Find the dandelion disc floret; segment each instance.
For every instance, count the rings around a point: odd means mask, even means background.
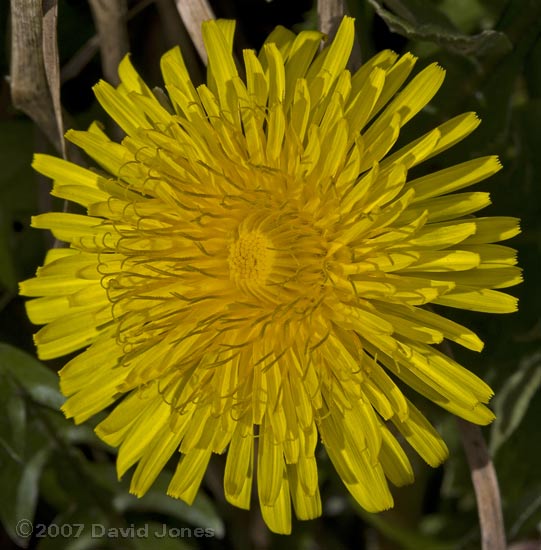
[[[416,58],[383,50],[352,75],[346,68],[354,37],[353,20],[345,17],[333,41],[320,51],[321,33],[306,30],[297,35],[278,26],[259,52],[243,51],[245,79],[240,77],[232,55],[234,21],[209,21],[202,26],[209,60],[207,85],[193,87],[178,47],[160,60],[167,94],[154,95],[125,57],[119,68],[120,86],[100,82],[94,90],[102,106],[127,135],[119,144],[109,140],[98,124],[66,135],[98,164],[99,169],[87,169],[47,155],[35,155],[34,168],[54,180],[53,194],[84,206],[88,214],[48,213],[33,217],[33,227],[48,229],[70,246],[51,250],[35,278],[20,283],[31,321],[45,326],[34,336],[40,358],[48,359],[80,351],[60,372],[65,414],[79,423],[106,409],[109,414],[95,429],[104,442],[119,448],[117,466],[119,477],[134,466],[130,491],[139,496],[146,492],[172,456],[179,457],[167,494],[192,503],[213,453],[227,453],[223,490],[229,503],[249,509],[254,480],[263,517],[271,530],[283,534],[291,531],[291,502],[299,519],[311,519],[322,513],[315,451],[319,439],[351,495],[369,512],[385,510],[394,504],[387,481],[399,486],[413,481],[412,467],[397,437],[398,433],[429,465],[436,466],[446,458],[447,448],[437,432],[400,390],[406,385],[452,413],[478,424],[488,424],[494,416],[486,406],[493,392],[484,382],[434,347],[446,339],[478,352],[484,345],[473,332],[426,307],[431,304],[491,313],[515,312],[516,299],[500,291],[521,281],[515,250],[498,243],[519,233],[518,219],[473,215],[491,202],[487,192],[463,190],[500,170],[496,156],[477,158],[412,179],[409,170],[468,136],[480,123],[474,113],[461,114],[401,148],[395,147],[401,128],[432,99],[443,81],[444,71],[433,63],[408,80]]]
[[[251,283],[265,286],[271,262],[271,244],[265,235],[256,230],[243,233],[240,234],[230,247],[229,261],[230,277],[239,283],[243,281]]]

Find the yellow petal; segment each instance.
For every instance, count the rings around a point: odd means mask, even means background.
[[[35,334],[34,339],[40,359],[50,359],[64,355],[80,349],[91,344],[97,338],[100,333],[98,326],[100,320],[100,316],[105,320],[111,319],[111,314],[108,307],[105,313],[90,311],[83,311],[69,314],[54,321],[42,328]]]
[[[224,476],[224,490],[226,498],[228,501],[238,506],[242,503],[242,508],[248,509],[250,504],[250,500],[239,502],[239,498],[243,493],[243,489],[248,482],[251,488],[253,465],[253,438],[252,429],[245,421],[238,424],[235,433],[232,438],[228,452]]]
[[[65,276],[59,275],[50,275],[48,276],[39,276],[19,283],[20,293],[24,296],[46,296],[52,298],[59,295],[66,295],[87,287],[97,285],[96,281],[87,279],[77,278],[69,275]],[[32,308],[37,306],[36,303]]]
[[[377,69],[383,70],[385,74],[394,64],[398,57],[396,53],[390,50],[384,50],[376,54],[364,63],[356,71],[352,78],[352,97],[355,97],[361,88],[365,87],[365,83],[376,68]]]
[[[473,192],[469,193],[457,193],[441,197],[437,197],[418,202],[410,206],[406,212],[399,218],[399,222],[405,223],[410,220],[415,219],[422,213],[426,211],[428,215],[427,220],[433,223],[452,220],[475,212],[491,204],[489,193],[479,192]],[[476,233],[480,230],[476,218]],[[465,223],[461,219],[455,223]],[[468,239],[462,242],[472,242]]]
[[[135,421],[126,435],[118,453],[117,462],[117,474],[120,479],[126,471],[142,457],[145,451],[160,432],[166,434],[170,434],[169,422],[171,415],[171,407],[165,403],[160,395],[151,400]]]
[[[133,391],[118,404],[109,415],[96,426],[95,431],[98,436],[109,445],[117,447],[122,443],[132,425],[139,416],[146,414],[148,406],[152,397],[148,397],[139,391]]]
[[[457,285],[457,287],[451,292],[434,300],[434,303],[451,307],[475,311],[490,313],[511,313],[517,311],[518,307],[518,299],[514,297],[495,290],[485,289],[481,289],[461,285]]]
[[[130,99],[126,97],[105,81],[100,81],[93,89],[97,99],[102,106],[111,117],[128,135],[135,135],[140,128],[149,128],[150,126],[148,122],[140,110],[136,109]]]
[[[409,240],[407,244],[417,247],[424,247],[436,249],[446,247],[460,243],[476,232],[476,225],[474,221],[464,221],[463,223],[450,225],[446,223],[433,223],[425,225],[415,236],[414,238]]]
[[[349,58],[353,44],[355,31],[354,26],[354,20],[347,16],[343,18],[341,23],[331,44],[325,50],[325,57],[320,56],[322,63],[314,63],[308,72],[307,76],[312,102],[315,103],[328,92],[331,86],[345,68]]]
[[[517,252],[515,249],[505,246],[494,244],[473,244],[471,245],[461,245],[461,248],[474,252],[480,256],[481,260],[481,268],[488,269],[494,268],[498,269],[504,266],[512,266],[517,264]]]
[[[283,465],[283,471],[278,482],[279,484],[277,497],[271,505],[266,504],[260,497],[261,512],[264,520],[271,531],[278,534],[291,534],[291,509],[289,485],[287,475],[285,469],[285,465]],[[258,482],[262,480],[258,477]]]
[[[269,425],[268,417],[265,417],[264,422],[260,427],[259,450],[258,448],[257,467],[258,491],[260,502],[262,506],[273,507],[283,489],[283,473],[285,466],[283,456],[282,445],[277,442]]]
[[[73,200],[85,206],[91,201],[106,200],[109,195],[99,187],[102,178],[92,171],[85,169],[70,162],[47,155],[40,154],[36,154],[33,159],[32,166],[35,170],[54,180],[56,187],[56,192],[61,194],[59,196]],[[69,190],[69,198],[64,196]]]
[[[374,463],[367,448],[360,446],[355,434],[348,430],[340,420],[337,410],[335,414],[326,414],[319,418],[319,427],[323,443],[332,462],[342,480],[352,495],[362,507],[371,512],[381,511],[392,507],[393,501],[390,493],[380,464]]]
[[[443,82],[445,71],[435,63],[428,66],[415,77],[395,98],[378,118],[370,127],[364,136],[369,143],[378,137],[385,129],[392,119],[398,116],[400,126],[404,125],[428,103],[436,93]]]
[[[427,250],[419,252],[415,262],[403,268],[402,271],[409,272],[439,272],[460,271],[469,270],[479,266],[481,260],[479,255],[471,251],[453,250],[449,250],[435,251]]]
[[[303,79],[310,65],[320,46],[323,33],[316,31],[307,30],[299,33],[294,39],[290,49],[285,67],[285,81],[286,92],[284,104],[287,107],[291,101],[298,79]],[[290,110],[294,114],[294,107]]]
[[[350,134],[350,140],[354,140],[364,127],[368,120],[384,87],[385,77],[385,70],[376,67],[368,76],[354,98],[348,102],[349,104],[345,112],[349,124]],[[354,88],[352,83],[352,94]]]
[[[161,58],[160,63],[161,71],[170,97],[177,113],[185,116],[190,119],[192,113],[200,113],[200,103],[194,86],[183,59],[180,48],[178,46],[166,52]]]
[[[291,496],[293,505],[297,518],[303,520],[313,519],[320,516],[322,512],[321,500],[318,487],[314,494],[306,493],[297,470],[302,466],[298,464],[287,465],[287,467]]]
[[[410,462],[406,454],[396,439],[382,423],[382,447],[380,457],[383,469],[386,475],[393,484],[398,487],[413,483],[414,479],[414,473]]]
[[[264,70],[266,71],[268,67],[268,63],[265,46],[269,44],[275,44],[281,54],[283,59],[287,59],[290,50],[297,36],[291,31],[282,26],[276,26],[268,36],[265,41],[259,55],[259,60]]]
[[[494,289],[507,288],[519,284],[523,281],[522,270],[516,267],[503,267],[497,268],[492,264],[493,269],[482,269],[482,266],[475,270],[452,274],[441,273],[436,277],[440,280],[453,280],[460,286],[483,287],[481,288]]]
[[[494,216],[496,217],[475,218],[476,228],[476,233],[465,241],[464,244],[478,244],[491,243],[509,239],[520,233],[520,220],[516,218]]]
[[[425,327],[429,329],[432,328],[443,335],[446,338],[474,351],[481,351],[483,347],[483,342],[479,339],[477,335],[470,330],[440,315],[422,308],[412,308],[394,304],[386,304],[380,301],[376,307],[383,312],[390,312],[394,315],[399,316],[407,320]]]
[[[139,188],[146,177],[146,172],[135,160],[134,156],[123,146],[113,142],[101,134],[94,131],[83,131],[69,130],[64,137],[82,149],[102,167],[115,177],[119,177]]]
[[[369,120],[374,116],[382,109],[401,87],[408,77],[412,70],[417,60],[417,58],[408,52],[402,56],[393,64],[386,71],[384,88],[381,93],[371,113]]]
[[[441,195],[472,185],[490,176],[499,171],[502,167],[497,156],[488,156],[465,162],[428,175],[409,182],[409,187],[415,190],[415,198],[414,202],[425,200],[429,198]]]
[[[405,146],[395,153],[389,156],[385,161],[390,163],[399,161],[404,162],[410,167],[414,166],[421,162],[438,154],[449,148],[469,135],[472,131],[476,129],[480,121],[474,112],[469,112],[457,116],[440,125],[423,136]]]
[[[393,423],[407,441],[415,450],[430,466],[435,467],[439,466],[448,456],[448,449],[441,437],[433,427],[418,410],[409,401],[409,415],[406,421],[402,421],[395,417],[392,418]]]
[[[211,450],[205,449],[192,449],[189,453],[183,456],[178,465],[168,487],[167,494],[172,497],[181,499],[191,505],[195,499],[212,454]]]
[[[302,143],[304,139],[308,123],[310,111],[310,98],[306,81],[305,79],[300,79],[296,82],[290,114],[290,123],[293,130],[298,137],[300,142]]]
[[[267,78],[268,84],[268,104],[269,108],[273,108],[276,103],[282,104],[285,98],[286,84],[284,62],[282,57],[278,49],[274,43],[271,43],[264,46],[265,53],[268,64],[268,74]]]
[[[202,23],[202,34],[208,56],[209,86],[212,90],[217,92],[222,108],[227,107],[227,83],[234,77],[239,76],[232,55],[232,46],[231,35],[227,29],[231,30],[231,25],[221,21],[209,20]],[[216,91],[210,84],[215,81]]]
[[[142,497],[148,490],[163,469],[165,465],[178,447],[182,434],[171,431],[167,424],[151,439],[148,446],[146,447],[133,475],[130,485],[130,492],[138,497]]]

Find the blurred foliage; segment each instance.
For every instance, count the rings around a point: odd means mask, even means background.
[[[10,105],[8,81],[2,79],[0,94],[0,340],[0,500],[0,548],[28,547],[43,550],[124,549],[273,548],[290,549],[348,548],[438,550],[479,548],[479,529],[470,477],[453,419],[425,402],[418,402],[444,435],[452,453],[445,467],[432,471],[412,455],[417,483],[395,491],[396,508],[380,515],[366,514],[353,503],[322,452],[320,474],[325,514],[316,521],[295,523],[292,537],[270,535],[255,510],[248,512],[235,509],[225,503],[221,487],[224,459],[217,456],[193,507],[166,497],[167,472],[162,474],[150,492],[140,500],[129,495],[127,479],[117,482],[113,451],[96,438],[89,423],[76,427],[58,411],[63,399],[54,372],[63,362],[41,363],[35,359],[31,336],[34,329],[27,321],[22,300],[16,296],[16,281],[32,275],[50,243],[40,232],[28,229],[31,214],[59,207],[48,196],[49,185],[30,170],[32,152],[50,151],[45,138]],[[480,155],[499,153],[505,169],[479,187],[492,193],[493,204],[485,214],[519,216],[523,221],[523,233],[512,241],[525,272],[525,283],[510,291],[520,297],[520,312],[502,317],[453,311],[453,317],[475,329],[487,343],[482,355],[456,350],[459,361],[491,383],[497,393],[492,405],[499,418],[485,432],[494,456],[501,487],[507,532],[510,541],[538,539],[541,528],[541,440],[538,435],[538,420],[541,416],[541,291],[538,282],[541,235],[541,6],[540,0],[349,0],[349,11],[355,16],[363,59],[385,47],[418,54],[420,67],[436,60],[448,71],[445,84],[433,102],[405,128],[402,144],[466,109],[478,112],[484,124],[464,142],[415,170],[429,171]],[[314,27],[318,18],[310,1],[262,0],[211,1],[218,16],[239,19],[238,47],[259,47],[263,38],[278,23],[297,29]],[[161,53],[183,38],[172,34],[153,2],[131,1],[130,8],[143,8],[128,20],[134,63],[153,85],[160,85],[158,62]],[[62,86],[62,101],[77,127],[85,127],[92,118],[107,120],[92,98],[91,85],[101,77],[98,53],[76,68]],[[86,0],[59,1],[59,40],[61,63],[64,67],[95,32]],[[8,0],[0,0],[0,69],[4,77],[9,74]],[[23,517],[35,523],[34,535],[25,538],[17,535],[17,524]],[[187,64],[203,75],[197,58]],[[185,51],[194,52],[188,44],[180,43]],[[189,538],[182,529],[191,529]]]

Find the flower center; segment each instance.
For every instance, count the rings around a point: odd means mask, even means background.
[[[256,283],[260,285],[264,285],[271,269],[273,252],[271,249],[271,242],[265,235],[258,230],[253,230],[245,233],[241,233],[237,239],[230,245],[228,263],[229,261],[230,278],[236,282]]]

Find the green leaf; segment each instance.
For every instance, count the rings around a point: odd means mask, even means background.
[[[27,411],[25,402],[22,396],[17,393],[13,393],[8,398],[6,402],[6,410],[8,419],[11,427],[13,448],[17,453],[20,457],[24,454],[25,446]]]
[[[0,472],[0,485],[2,489],[2,496],[0,508],[0,518],[5,529],[10,538],[21,547],[27,547],[29,540],[21,536],[20,526],[26,522],[33,521],[39,493],[39,482],[43,468],[49,456],[50,448],[44,447],[39,450],[23,465],[10,461],[3,462]]]
[[[453,550],[457,548],[457,542],[441,541],[431,536],[422,534],[417,530],[402,526],[399,522],[391,519],[382,514],[372,514],[367,512],[355,505],[356,510],[361,517],[369,524],[388,539],[400,545],[399,547],[404,550]]]
[[[167,495],[168,479],[168,473],[164,471],[159,476],[150,489],[141,499],[129,493],[129,480],[126,475],[120,482],[117,477],[115,464],[111,462],[103,463],[90,463],[85,464],[85,470],[92,478],[94,487],[106,489],[115,493],[112,502],[112,506],[119,514],[124,515],[128,512],[163,514],[172,518],[196,527],[212,529],[215,538],[223,538],[225,531],[224,525],[212,502],[203,492],[199,492],[194,502],[191,506],[180,500],[174,499]]]
[[[488,15],[483,7],[478,0],[442,0],[439,7],[442,11],[453,23],[457,27],[464,32],[469,33],[474,32],[479,26],[480,20],[486,21]]]
[[[212,502],[201,490],[191,506],[181,501],[170,497],[166,494],[168,483],[165,475],[161,474],[146,495],[139,499],[125,491],[118,493],[114,500],[115,507],[119,512],[132,511],[139,511],[165,514],[173,518],[179,519],[192,525],[213,530],[214,536],[220,540],[225,534],[225,529],[223,521],[218,515]]]
[[[58,376],[47,368],[40,362],[32,356],[6,343],[0,343],[0,371],[12,377],[31,397],[35,402],[52,408],[58,410],[65,400],[59,390],[58,380]]]
[[[505,444],[500,447],[498,453],[495,457],[495,463],[505,508],[506,525],[510,536],[510,540],[533,533],[541,521],[541,480],[539,474],[539,456],[541,456],[541,442],[539,438],[539,418],[541,418],[541,394],[538,390],[529,403],[527,412],[518,429],[514,431]]]
[[[466,56],[482,57],[488,55],[498,55],[512,50],[512,44],[504,33],[492,30],[486,30],[471,36],[461,33],[444,13],[439,10],[428,0],[368,0],[376,12],[387,24],[390,30],[408,38],[433,42],[452,52]]]
[[[136,535],[133,539],[134,546],[136,550],[155,550],[157,547],[161,550],[189,550],[198,547],[190,541],[204,540],[212,537],[212,534],[206,533],[204,528],[179,528],[167,524],[154,522],[149,522],[142,525],[140,524],[135,526],[135,531]]]
[[[101,527],[107,529],[111,523],[110,519],[96,507],[79,505],[75,507],[72,506],[55,517],[48,525],[44,533],[44,537],[39,539],[38,550],[90,550],[112,548],[118,547],[118,540],[110,540],[100,537],[92,536],[101,534]]]
[[[42,472],[52,448],[35,412],[50,412],[60,417],[60,413],[29,406],[30,399],[35,402],[50,405],[59,403],[59,397],[56,376],[31,356],[7,344],[0,344],[0,458],[1,462],[0,475],[0,486],[2,490],[2,499],[0,499],[0,519],[11,540],[24,547],[28,541],[16,527],[21,523],[33,521],[39,494],[39,485]]]
[[[514,507],[520,511],[515,517],[508,527],[509,539],[514,541],[521,533],[526,535],[536,529],[536,524],[541,523],[541,494],[538,487],[534,487],[527,491],[523,498]],[[539,530],[539,526],[537,525],[537,530]]]
[[[39,493],[39,482],[43,468],[48,458],[50,452],[50,448],[46,447],[39,450],[25,465],[23,469],[22,474],[17,491],[17,497],[15,509],[17,518],[33,518]]]
[[[493,455],[519,427],[527,412],[530,402],[541,386],[541,350],[526,357],[520,361],[517,370],[509,376],[503,388],[499,391],[494,399],[493,404],[496,419],[492,425],[490,447]]]
[[[0,414],[0,447],[10,459],[18,463],[22,463],[25,447],[26,417],[26,404],[18,386],[9,376],[0,371],[0,401],[1,405]]]

